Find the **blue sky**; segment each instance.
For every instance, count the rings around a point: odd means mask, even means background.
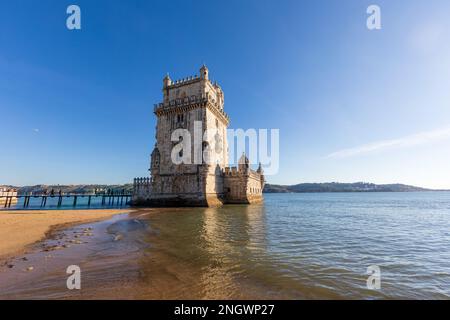
[[[174,79],[194,75],[204,61],[208,66],[212,77],[220,83],[225,93],[225,107],[232,120],[231,128],[280,128],[280,169],[278,174],[267,178],[269,182],[287,184],[324,181],[392,183],[398,182],[436,188],[450,188],[450,3],[445,0],[421,1],[336,1],[236,1],[173,1],[53,0],[31,1],[1,1],[0,8],[0,131],[3,137],[0,160],[0,184],[124,183],[147,173],[150,152],[154,144],[155,124],[152,106],[161,100],[162,78],[168,71]],[[66,8],[71,4],[78,4],[82,11],[82,31],[69,31],[66,27]],[[366,9],[371,3],[381,6],[382,30],[369,31],[366,26]]]

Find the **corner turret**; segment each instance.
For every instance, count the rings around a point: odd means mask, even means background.
[[[205,80],[209,80],[209,71],[205,64],[203,64],[203,65],[200,69],[200,78]]]
[[[249,160],[245,154],[244,152],[238,162],[238,165],[239,171],[243,171],[244,172],[248,170],[249,168]]]
[[[163,81],[163,88],[165,89],[171,85],[172,85],[172,81],[168,73],[164,78]]]
[[[257,173],[261,174],[265,173],[263,171],[261,162],[260,161],[257,171]]]

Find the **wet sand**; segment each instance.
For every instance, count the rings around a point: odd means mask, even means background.
[[[248,226],[247,217],[260,218],[258,207],[229,207],[225,212],[208,209],[139,209],[129,214],[117,215],[109,219],[56,230],[49,237],[33,246],[28,254],[17,256],[0,265],[0,299],[195,299],[264,299],[301,298],[306,290],[302,288],[293,294],[273,289],[279,284],[268,284],[260,280],[266,278],[266,273],[270,274],[271,266],[255,272],[254,263],[260,263],[261,259],[250,258],[247,262],[238,259],[248,252],[249,234],[235,224],[241,222]],[[66,270],[69,265],[78,265],[82,273],[81,290],[68,290],[66,283],[68,277]],[[237,219],[230,225],[226,223],[235,209],[239,211]],[[259,222],[255,221],[258,233],[262,230],[259,226]]]
[[[140,271],[138,260],[149,244],[134,241],[147,226],[138,220],[140,212],[132,211],[128,213],[115,214],[111,218],[80,224],[61,226],[52,229],[43,240],[27,247],[27,252],[22,254],[16,254],[12,257],[0,259],[0,300],[9,299],[127,299],[136,298],[136,281],[139,277]],[[66,286],[68,275],[66,271],[67,267],[73,265],[81,266],[82,274],[82,290],[69,290]]]
[[[26,211],[0,211],[0,259],[3,260],[11,256],[18,255],[25,252],[28,246],[46,238],[52,231],[69,227],[76,224],[93,222],[110,218],[117,214],[130,212],[130,209],[100,209],[98,210],[48,210]]]

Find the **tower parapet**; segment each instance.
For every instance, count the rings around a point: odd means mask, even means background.
[[[167,75],[163,80],[163,102],[154,105],[154,112],[158,117],[164,114],[173,113],[183,113],[196,108],[207,108],[217,116],[225,126],[228,126],[230,119],[224,110],[224,95],[220,86],[216,83],[213,84],[209,79],[209,72],[206,66],[202,66],[200,70],[200,75],[195,75],[177,80],[173,80]]]

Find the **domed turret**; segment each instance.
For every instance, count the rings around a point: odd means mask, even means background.
[[[168,73],[164,78],[163,80],[164,88],[166,88],[172,84],[172,81]]]
[[[207,67],[203,63],[203,65],[200,69],[200,78],[207,80],[209,79],[209,71]]]
[[[260,162],[257,170],[257,173],[262,174],[264,173],[262,168],[262,164]]]
[[[249,160],[246,156],[244,152],[238,162],[238,166],[240,171],[245,171],[249,169]]]
[[[160,152],[156,145],[151,155],[151,163],[150,170],[152,174],[153,175],[159,173],[160,164],[160,160],[161,156],[160,157]]]

